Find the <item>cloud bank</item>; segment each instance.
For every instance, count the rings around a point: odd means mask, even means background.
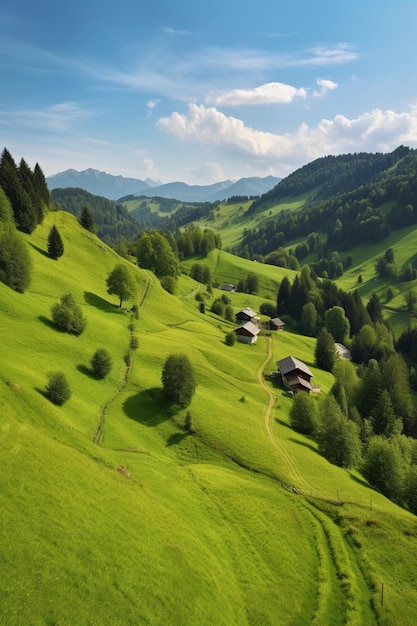
[[[227,116],[215,108],[202,105],[190,104],[186,113],[173,112],[170,116],[160,118],[157,123],[158,127],[182,140],[215,148],[222,152],[237,155],[254,160],[268,161],[278,169],[281,164],[298,166],[321,156],[348,152],[367,151],[389,151],[401,144],[417,144],[417,105],[408,112],[398,113],[391,110],[382,110],[377,108],[351,119],[343,115],[337,115],[332,119],[323,119],[314,128],[302,123],[294,133],[276,134],[257,130],[245,125],[243,121],[235,117]]]

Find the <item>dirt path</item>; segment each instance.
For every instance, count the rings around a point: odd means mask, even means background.
[[[265,414],[264,421],[267,434],[271,444],[285,461],[289,467],[290,473],[299,487],[310,490],[311,486],[307,483],[294,461],[285,449],[276,438],[273,432],[273,409],[275,401],[275,396],[265,382],[264,373],[266,367],[272,357],[272,349],[273,343],[271,337],[267,337],[268,343],[268,351],[266,359],[261,365],[258,372],[258,379],[261,386],[267,394],[269,398],[268,405]]]
[[[120,384],[111,397],[103,405],[99,415],[97,428],[93,439],[94,443],[100,445],[102,441],[104,432],[105,416],[109,406],[121,392],[123,390],[127,383],[130,371],[133,356],[132,341],[134,335],[134,331],[132,328],[130,331],[128,357],[124,374]],[[150,288],[152,284],[152,280],[149,275],[145,272],[147,279],[144,291],[138,304],[139,308],[143,305],[149,292]],[[133,314],[130,320],[131,325],[133,322]]]

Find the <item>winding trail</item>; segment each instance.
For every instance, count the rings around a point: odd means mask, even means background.
[[[329,623],[333,620],[335,613],[339,613],[340,623],[361,626],[365,624],[377,624],[378,620],[370,600],[372,593],[366,581],[357,558],[346,541],[343,531],[327,515],[316,508],[313,502],[309,502],[303,498],[302,505],[310,519],[314,531],[318,561],[317,602],[315,614],[312,624],[318,626]],[[273,338],[268,337],[268,347],[267,356],[258,371],[258,381],[267,394],[269,399],[264,418],[265,427],[270,443],[285,461],[297,487],[308,491],[312,491],[312,486],[307,482],[294,461],[286,450],[275,437],[273,430],[273,411],[275,396],[265,382],[264,371],[272,356]],[[298,492],[298,488],[288,485],[292,491]],[[325,497],[314,488],[316,496]]]
[[[264,418],[265,428],[272,447],[278,452],[288,465],[291,474],[297,484],[309,490],[312,488],[304,478],[294,461],[283,446],[276,438],[273,432],[273,409],[275,401],[275,396],[265,382],[264,373],[266,367],[272,357],[272,349],[273,343],[271,337],[267,337],[268,341],[268,350],[267,357],[261,365],[258,371],[258,380],[261,386],[267,394],[269,398],[268,404]]]
[[[104,432],[105,417],[107,410],[110,405],[117,397],[126,386],[130,372],[134,350],[132,348],[132,341],[134,336],[133,323],[133,313],[130,318],[130,333],[128,355],[125,371],[122,379],[119,385],[111,397],[106,401],[102,407],[99,415],[97,428],[93,439],[94,443],[100,445],[102,441]],[[152,280],[148,273],[144,271],[147,279],[143,293],[138,304],[139,309],[143,305],[147,297],[152,284]]]

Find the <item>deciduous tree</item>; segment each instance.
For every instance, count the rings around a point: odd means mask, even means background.
[[[119,307],[122,307],[123,302],[132,298],[137,294],[137,281],[133,269],[123,263],[118,263],[110,273],[106,279],[107,291],[110,295],[115,295],[119,297]]]
[[[183,354],[172,354],[166,359],[162,373],[162,382],[164,393],[169,402],[176,406],[184,408],[190,404],[196,388],[196,383],[193,368],[187,355]]]

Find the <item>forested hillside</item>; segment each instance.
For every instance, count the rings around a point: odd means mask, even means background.
[[[92,213],[98,236],[107,243],[114,244],[118,243],[123,239],[133,239],[143,228],[129,213],[123,205],[103,197],[93,195],[88,192],[78,188],[66,188],[64,189],[55,189],[51,191],[51,200],[62,210],[68,211],[80,219],[84,207],[88,207]]]
[[[389,155],[348,155],[344,157],[328,157],[314,162],[298,171],[280,183],[273,191],[252,204],[246,214],[250,215],[275,202],[281,201],[279,213],[263,221],[260,226],[245,231],[238,253],[251,257],[273,253],[276,249],[302,237],[307,238],[315,233],[324,234],[327,251],[344,251],[359,243],[373,243],[384,240],[393,229],[404,227],[417,222],[416,196],[417,188],[417,153],[406,148],[400,148]],[[304,194],[311,192],[299,210],[286,209],[283,198],[296,194]],[[309,253],[309,246],[305,246],[305,253]],[[305,182],[304,173],[308,176]]]

